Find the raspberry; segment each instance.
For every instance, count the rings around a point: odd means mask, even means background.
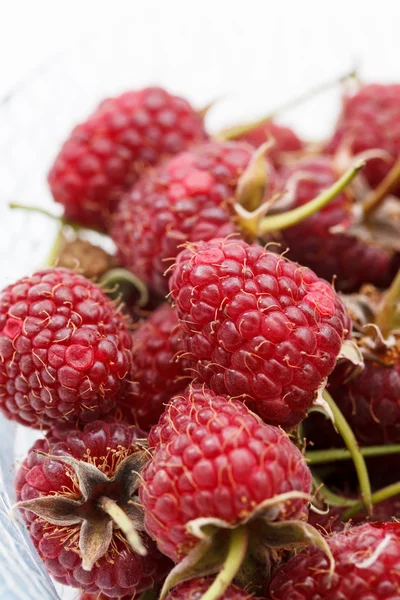
[[[190,378],[185,374],[183,361],[177,361],[177,356],[182,350],[181,334],[176,311],[167,304],[163,304],[152,313],[138,328],[132,335],[133,342],[132,347],[133,361],[129,379],[133,382],[129,387],[122,405],[120,400],[120,406],[123,410],[124,418],[130,422],[134,420],[142,429],[147,430],[157,422],[166,405],[174,394],[184,390]]]
[[[132,472],[137,470],[137,430],[124,424],[109,424],[98,421],[87,425],[80,431],[75,429],[51,430],[45,438],[36,441],[18,472],[15,483],[17,495],[30,536],[49,573],[60,583],[80,588],[86,592],[115,598],[126,595],[132,596],[150,587],[165,575],[169,562],[160,555],[151,539],[143,532],[140,536],[147,549],[147,556],[140,556],[134,553],[120,529],[112,527],[111,518],[98,506],[102,495],[113,500],[129,514],[135,488]],[[97,540],[101,540],[101,549],[92,557],[93,548],[98,546]]]
[[[400,559],[400,523],[384,523],[382,524],[366,524],[328,538],[328,542],[336,562],[335,571],[330,585],[328,575],[328,562],[321,551],[314,549],[306,549],[278,569],[270,586],[270,600],[313,600],[318,598],[325,600],[395,600],[399,597],[400,575],[398,567]]]
[[[309,513],[308,522],[317,528],[323,533],[328,534],[332,532],[337,532],[341,531],[345,528],[345,524],[342,520],[342,515],[348,508],[341,506],[332,506],[327,513],[321,514],[311,511]],[[400,520],[400,496],[398,495],[387,499],[377,504],[373,508],[373,513],[372,518],[373,522],[385,522],[393,519]],[[364,523],[367,519],[366,515],[361,512],[351,518],[351,523],[354,525]]]
[[[381,287],[387,286],[395,274],[397,263],[392,252],[375,244],[369,243],[346,233],[333,233],[330,228],[351,222],[351,202],[345,191],[324,208],[299,224],[282,231],[281,236],[283,246],[289,248],[288,257],[311,268],[321,277],[330,281],[336,276],[336,287],[342,290],[349,291],[357,290],[362,283],[369,282]],[[288,187],[290,181],[298,177],[293,203],[295,207],[305,204],[334,183],[337,179],[331,159],[322,157],[305,158],[281,171],[283,187]]]
[[[276,167],[279,168],[285,160],[285,154],[291,152],[298,152],[304,149],[304,144],[291,128],[278,124],[270,119],[260,126],[241,135],[235,139],[246,142],[257,148],[270,139],[274,140],[274,145],[268,153],[268,156]]]
[[[365,445],[375,445],[391,443],[400,443],[400,360],[396,361],[391,367],[371,360],[366,360],[364,370],[348,382],[335,384],[334,379],[330,388],[331,393],[354,432],[358,441]]]
[[[149,285],[154,292],[164,296],[168,290],[168,282],[164,273],[178,253],[178,248],[183,242],[205,240],[228,235],[239,230],[234,220],[233,207],[237,185],[240,177],[248,165],[252,155],[252,148],[246,144],[237,142],[210,142],[175,157],[156,169],[144,175],[133,189],[123,197],[115,213],[111,234],[118,248],[121,262]],[[269,166],[271,184],[274,180],[273,168]]]
[[[22,279],[4,289],[0,295],[0,407],[6,417],[32,427],[48,427],[62,419],[69,421],[92,421],[109,412],[115,405],[115,398],[131,364],[131,338],[124,319],[100,287],[81,276],[62,268],[51,268]]]
[[[115,98],[105,100],[89,118],[75,128],[61,149],[49,173],[48,179],[53,198],[64,206],[64,213],[67,218],[88,225],[104,225],[123,191],[130,187],[147,167],[155,164],[166,156],[181,152],[193,143],[203,141],[207,138],[202,119],[187,101],[160,88],[146,88],[141,90],[127,92]]]
[[[146,529],[163,553],[177,561],[184,557],[200,541],[186,529],[188,523],[199,518],[221,519],[229,527],[236,527],[248,520],[264,501],[273,499],[283,493],[296,491],[309,494],[311,485],[311,474],[300,452],[283,431],[273,426],[265,424],[239,401],[216,395],[203,386],[192,386],[182,395],[174,398],[150,434],[149,445],[154,448],[153,458],[144,469],[140,497],[144,508]],[[304,519],[307,515],[307,503],[304,498],[294,497],[278,504],[265,515],[273,522],[291,519]],[[258,513],[254,518],[263,519]]]
[[[165,598],[165,600],[201,600],[202,595],[205,593],[212,583],[212,578],[201,579],[193,579],[180,585],[172,590]],[[219,600],[258,600],[253,595],[246,592],[235,585],[230,585],[219,598]]]
[[[249,245],[240,240],[216,239],[206,243],[193,244],[179,254],[170,282],[171,294],[176,303],[184,334],[186,349],[185,355],[197,371],[198,379],[207,383],[215,392],[242,398],[267,422],[289,427],[299,424],[335,365],[344,339],[352,328],[342,302],[329,284],[319,278],[311,271],[266,250],[258,245]]]
[[[385,150],[393,159],[385,160],[379,157],[368,161],[364,173],[371,185],[375,188],[389,172],[400,153],[400,131],[398,125],[400,118],[400,85],[385,85],[371,84],[363,86],[353,95],[346,95],[343,99],[342,111],[334,134],[328,145],[328,151],[335,152],[343,145],[348,146],[352,153],[356,154],[373,149]],[[400,191],[399,185],[396,193]]]

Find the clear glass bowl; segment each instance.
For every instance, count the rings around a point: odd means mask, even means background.
[[[233,123],[264,115],[319,81],[318,73],[296,71],[291,79],[282,76],[281,65],[249,44],[237,44],[239,29],[227,28],[227,34],[222,38],[220,29],[211,26],[205,38],[204,31],[198,28],[189,32],[172,21],[164,29],[159,22],[146,23],[146,36],[140,29],[140,24],[127,23],[109,35],[106,41],[98,38],[90,38],[64,55],[56,57],[41,68],[0,102],[0,287],[32,271],[44,263],[58,227],[55,222],[38,214],[8,209],[9,201],[46,208],[57,214],[61,214],[61,208],[52,202],[46,183],[47,171],[60,145],[74,124],[86,116],[102,98],[151,84],[158,84],[185,96],[199,107],[216,101],[207,118],[211,130]],[[39,433],[5,421],[0,415],[0,474],[4,479],[0,497],[0,519],[5,535],[0,536],[0,596],[2,600],[46,600],[58,597],[24,533],[9,516],[8,509],[13,500],[12,482],[16,466]],[[315,99],[284,115],[284,121],[295,125],[302,135],[326,135],[334,117],[339,94],[337,90]],[[59,598],[77,598],[77,591],[58,588]],[[339,74],[334,68],[323,76],[329,78]],[[247,14],[247,27],[253,26]]]

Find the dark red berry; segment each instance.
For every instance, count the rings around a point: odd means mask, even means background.
[[[335,277],[335,287],[341,290],[350,291],[358,290],[361,284],[368,282],[380,287],[388,286],[396,272],[397,260],[393,252],[374,243],[369,243],[349,234],[332,231],[332,228],[341,225],[348,226],[352,223],[351,200],[347,192],[344,192],[324,208],[302,222],[281,232],[281,241],[283,248],[288,248],[287,257],[313,269],[319,276],[331,282]],[[281,175],[284,188],[294,187],[293,207],[302,206],[335,183],[337,177],[331,159],[327,157],[305,158],[282,170]]]
[[[171,399],[174,394],[184,390],[190,381],[190,375],[185,370],[185,363],[177,359],[182,352],[182,336],[179,325],[176,310],[164,303],[152,313],[135,331],[132,336],[132,351],[133,359],[128,386],[123,399],[120,399],[119,405],[126,420],[137,423],[142,429],[147,430],[152,426],[156,424],[166,405]]]
[[[116,396],[120,389],[121,381],[128,373],[131,363],[131,337],[124,319],[100,287],[80,275],[63,268],[51,268],[22,279],[4,289],[0,295],[0,408],[7,417],[32,427],[48,427],[61,419],[68,421],[92,421],[114,409]]]
[[[87,592],[115,598],[127,595],[131,597],[152,586],[154,582],[162,578],[168,569],[168,562],[157,550],[151,539],[144,533],[140,533],[142,542],[147,548],[147,556],[140,556],[132,550],[119,527],[112,527],[112,520],[96,504],[102,495],[112,499],[128,512],[134,500],[132,480],[137,451],[137,429],[123,424],[107,424],[101,421],[85,425],[84,430],[64,429],[60,434],[55,430],[50,431],[46,437],[35,442],[17,475],[15,485],[18,500],[22,500],[23,515],[31,538],[48,571],[58,582],[82,589]],[[102,545],[103,554],[96,557],[95,563],[89,566],[84,563],[95,545]],[[133,461],[129,471],[127,461]],[[66,463],[70,458],[74,463]]]
[[[160,88],[153,87],[125,93],[117,97],[104,100],[90,117],[75,128],[61,149],[49,173],[48,179],[53,198],[64,206],[64,213],[67,218],[89,225],[104,225],[123,191],[129,188],[144,170],[167,156],[181,152],[193,143],[207,139],[202,118],[187,101]]]
[[[168,281],[164,274],[177,255],[180,245],[188,241],[195,242],[228,235],[238,230],[234,216],[235,194],[239,179],[248,165],[252,155],[252,148],[247,144],[236,142],[209,142],[173,158],[153,171],[148,172],[121,201],[114,216],[111,234],[118,248],[122,263],[148,284],[154,292],[165,296],[168,290]],[[269,164],[270,179],[274,180],[273,169]]]
[[[310,270],[269,251],[258,245],[249,245],[243,241],[232,239],[217,239],[209,242],[190,245],[179,254],[170,282],[171,294],[176,304],[181,321],[186,347],[185,355],[197,371],[198,380],[204,381],[218,394],[223,393],[243,399],[267,422],[288,427],[294,426],[301,421],[336,363],[344,338],[348,336],[351,326],[343,304],[330,284],[320,279]]]
[[[342,111],[334,134],[328,145],[328,150],[333,153],[342,147],[350,150],[353,155],[370,150],[383,150],[389,153],[387,157],[368,160],[364,172],[371,186],[376,187],[388,173],[400,154],[400,132],[398,124],[400,119],[400,85],[371,84],[362,86],[353,94],[345,95],[343,99]],[[396,192],[400,191],[399,185]]]
[[[400,585],[400,572],[398,568],[400,557],[400,523],[377,523],[363,525],[332,536],[327,540],[336,562],[335,569],[331,583],[328,575],[329,565],[326,556],[319,549],[306,549],[279,568],[270,585],[270,600],[398,600]]]
[[[300,152],[304,147],[303,142],[292,129],[286,126],[278,124],[271,120],[268,120],[262,125],[237,137],[236,140],[244,141],[257,148],[269,140],[273,140],[274,144],[272,148],[268,151],[268,156],[278,169],[284,163],[287,153]]]

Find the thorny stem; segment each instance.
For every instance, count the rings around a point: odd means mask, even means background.
[[[351,455],[358,478],[362,497],[365,506],[369,515],[372,509],[371,492],[371,486],[368,472],[364,457],[362,455],[356,439],[352,430],[342,413],[330,394],[324,389],[323,397],[332,412],[334,419],[334,423],[345,444]]]
[[[284,213],[268,216],[260,220],[257,227],[257,231],[251,231],[256,235],[261,236],[268,232],[279,231],[297,224],[309,217],[324,207],[341,193],[353,180],[365,165],[365,161],[362,160],[357,162],[338,180],[329,188],[307,203]],[[246,227],[245,221],[242,225]],[[250,225],[254,228],[254,223]]]
[[[400,493],[400,481],[395,483],[387,486],[376,492],[372,494],[372,504],[377,504]],[[357,501],[352,507],[345,511],[343,515],[343,521],[347,521],[354,516],[363,509],[364,505],[362,501]]]
[[[363,204],[363,212],[365,216],[369,217],[379,206],[385,198],[400,181],[400,159],[398,159],[387,175],[376,188],[369,193]]]
[[[118,505],[115,501],[107,497],[103,496],[98,499],[98,506],[111,517],[113,521],[122,531],[133,550],[140,555],[143,556],[147,556],[147,550],[143,544],[139,535],[134,527],[132,522],[128,516]]]
[[[245,558],[248,545],[248,533],[246,527],[240,526],[231,531],[230,544],[226,558],[222,568],[207,591],[201,596],[200,600],[218,600],[232,582],[240,568]]]
[[[390,287],[384,296],[383,303],[380,308],[376,318],[376,323],[385,339],[391,332],[395,318],[396,313],[400,305],[400,270],[399,270]]]
[[[310,99],[328,90],[345,81],[356,77],[356,73],[354,69],[352,71],[332,80],[326,81],[310,89],[305,92],[281,105],[262,118],[243,124],[224,129],[215,136],[216,139],[225,140],[232,140],[254,130],[263,125],[270,120],[291,109],[306,102]]]
[[[310,450],[305,453],[305,455],[311,465],[325,464],[325,463],[348,460],[352,458],[352,453],[348,450],[340,448],[341,449],[317,450]],[[363,457],[370,457],[381,456],[400,453],[400,444],[392,444],[394,445],[378,446],[372,446],[360,447],[359,450]]]

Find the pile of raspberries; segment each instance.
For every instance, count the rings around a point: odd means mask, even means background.
[[[211,135],[204,125],[205,116],[184,99],[155,86],[104,100],[87,120],[77,125],[62,147],[47,177],[54,200],[62,206],[61,231],[51,265],[10,284],[0,292],[0,410],[6,418],[42,433],[15,474],[16,518],[20,515],[49,574],[59,583],[77,588],[81,600],[263,600],[400,600],[400,85],[359,85],[343,94],[341,112],[330,139],[314,144],[301,139],[293,130],[269,118]],[[94,230],[113,240],[114,256],[92,243]]]

